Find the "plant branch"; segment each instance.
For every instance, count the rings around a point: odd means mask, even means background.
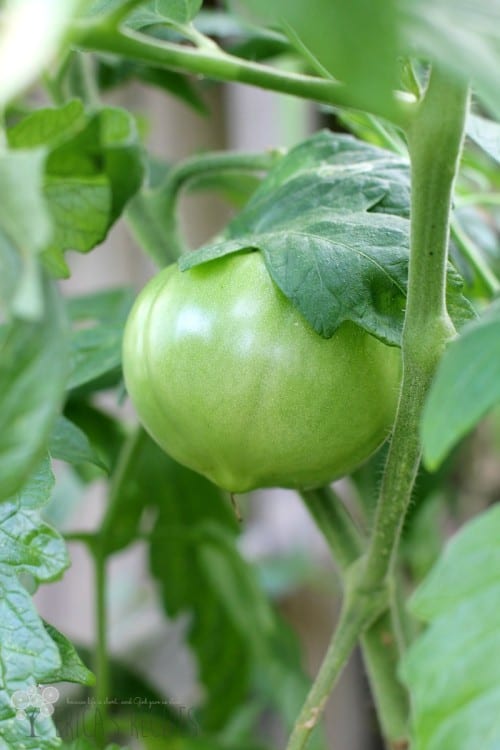
[[[82,50],[114,54],[144,63],[208,77],[216,80],[239,82],[282,93],[348,108],[363,109],[363,103],[357,101],[350,89],[341,83],[328,79],[283,71],[270,66],[236,57],[219,49],[194,48],[161,40],[124,28],[118,28],[105,19],[98,22],[79,23],[72,28],[72,41]],[[403,127],[407,125],[415,108],[415,98],[403,92],[394,92],[394,117],[390,119],[394,124]],[[379,111],[375,106],[371,114],[387,117],[385,109]]]
[[[383,735],[389,742],[399,742],[407,735],[408,702],[406,692],[397,676],[397,668],[401,653],[400,642],[395,625],[396,614],[387,610],[362,637],[361,642],[363,657],[369,677]],[[331,488],[324,487],[313,490],[303,491],[301,496],[328,544],[334,558],[344,573],[362,554],[364,547],[364,541],[341,500]]]

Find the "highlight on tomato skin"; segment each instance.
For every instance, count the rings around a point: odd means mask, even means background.
[[[131,312],[124,335],[123,363],[126,386],[142,424],[163,449],[181,463],[202,474],[221,487],[232,492],[246,492],[257,488],[278,486],[300,488],[319,486],[351,472],[371,455],[387,437],[395,416],[400,380],[400,349],[385,345],[351,322],[344,322],[330,339],[320,337],[272,282],[259,251],[250,251],[220,258],[181,273],[176,264],[162,271],[145,286]]]

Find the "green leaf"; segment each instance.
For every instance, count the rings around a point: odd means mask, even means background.
[[[500,558],[498,544],[500,533],[500,508],[496,506],[467,524],[451,542],[430,575],[417,591],[411,602],[411,612],[430,625],[410,649],[403,663],[402,676],[411,693],[413,716],[413,750],[469,750],[473,748],[496,750],[500,743],[500,726],[498,719],[500,708],[500,661],[494,657],[500,650],[500,615],[498,604],[500,593]]]
[[[41,288],[41,282],[36,263],[36,257],[43,249],[50,238],[52,227],[47,204],[43,194],[43,176],[46,153],[43,149],[38,148],[30,151],[22,150],[15,152],[7,151],[0,156],[0,193],[2,197],[0,204],[0,264],[2,271],[0,278],[0,307],[26,319],[36,319],[41,316],[43,307],[43,296]]]
[[[53,229],[52,237],[44,243],[44,258],[51,271],[60,275],[68,275],[62,256],[68,250],[87,252],[104,240],[110,227],[121,214],[126,204],[140,187],[143,172],[142,157],[135,121],[129,113],[122,109],[104,108],[91,115],[85,114],[81,102],[71,101],[62,107],[39,110],[29,115],[7,133],[10,146],[17,149],[35,148],[43,143],[49,150],[44,169],[43,192],[50,214]]]
[[[102,465],[108,470],[112,470],[115,466],[125,438],[124,426],[116,417],[104,410],[96,407],[88,401],[78,398],[70,398],[65,407],[65,416],[83,432],[90,444],[92,452],[99,458],[98,466]],[[103,476],[95,471],[91,471],[89,466],[84,467],[78,466],[78,473],[85,478],[92,479],[96,476]]]
[[[47,632],[58,649],[61,662],[60,668],[45,677],[46,682],[69,682],[91,686],[95,684],[95,677],[84,665],[72,643],[54,627],[45,621],[44,626]]]
[[[467,135],[489,155],[498,163],[500,163],[500,124],[474,114],[469,114],[467,122]]]
[[[361,109],[383,108],[389,115],[392,111],[392,89],[396,88],[398,79],[396,66],[398,51],[396,3],[392,0],[381,2],[372,2],[368,0],[356,0],[346,3],[339,0],[276,0],[271,4],[263,0],[241,0],[242,4],[273,24],[278,24],[307,59],[313,62],[319,70],[323,69],[325,76],[331,76],[348,85]]]
[[[325,131],[314,136],[290,151],[269,173],[240,215],[231,222],[225,234],[226,239],[183,257],[179,262],[183,270],[227,254],[250,248],[261,250],[270,275],[278,287],[320,335],[330,338],[343,321],[349,319],[389,345],[400,345],[405,306],[409,251],[409,174],[406,160],[347,136],[333,134]],[[450,315],[459,326],[472,315],[471,307],[461,294],[461,282],[455,271],[449,270],[448,300]]]
[[[474,4],[465,0],[406,0],[401,6],[401,16],[400,23],[402,42],[407,52],[414,57],[421,57],[452,71],[465,80],[472,78],[476,91],[495,116],[500,117],[500,98],[498,92],[498,81],[496,73],[500,64],[500,0],[475,0]]]
[[[29,114],[8,130],[8,139],[10,147],[14,149],[45,147],[54,147],[67,140],[69,136],[74,135],[84,126],[86,121],[84,108],[82,102],[74,99],[58,109],[54,108],[40,109]]]
[[[460,337],[451,343],[441,362],[425,406],[422,424],[422,434],[425,464],[430,469],[437,468],[454,445],[469,432],[488,411],[500,401],[500,306],[497,302],[488,311],[483,318],[464,329]]]
[[[16,708],[12,700],[16,691],[36,690],[37,684],[46,684],[61,667],[61,654],[35,610],[30,596],[20,581],[20,574],[28,573],[38,582],[50,581],[60,577],[69,564],[64,542],[58,533],[40,519],[39,510],[47,502],[53,482],[49,463],[45,460],[20,493],[0,506],[0,748],[24,747],[42,750],[60,746],[50,717],[36,716],[36,742],[31,742],[29,721],[16,716]]]
[[[57,417],[49,443],[49,449],[50,453],[53,458],[59,459],[71,464],[91,463],[105,470],[108,468],[102,461],[93,448],[84,432],[78,427],[64,416]]]
[[[195,17],[202,5],[202,0],[151,0],[143,3],[131,13],[127,20],[127,25],[135,29],[139,29],[154,25],[167,23],[169,24],[182,25],[187,24]]]
[[[60,408],[66,382],[67,360],[67,332],[64,312],[59,296],[51,286],[45,284],[45,309],[43,318],[36,322],[15,320],[0,327],[0,392],[2,396],[2,408],[0,412],[0,499],[10,497],[19,491],[43,455],[51,429]]]
[[[83,385],[95,384],[99,385],[98,379],[108,375],[114,377],[120,373],[122,336],[124,327],[134,296],[130,289],[115,289],[83,296],[69,301],[69,313],[75,325],[71,338],[71,369],[68,382],[68,389],[74,389]]]
[[[128,446],[126,467],[118,479],[103,527],[111,550],[132,537],[145,507],[152,506],[158,515],[152,532],[150,553],[152,574],[158,582],[164,607],[171,617],[190,612],[192,621],[188,637],[199,661],[200,679],[208,690],[204,711],[207,728],[221,726],[236,704],[242,701],[248,688],[249,672],[249,658],[248,645],[218,589],[213,583],[200,556],[204,545],[205,534],[204,529],[207,524],[218,525],[233,537],[238,527],[228,501],[216,487],[200,476],[177,464],[164,454],[141,429]],[[237,676],[234,671],[234,662],[239,664]],[[227,681],[231,679],[231,691],[227,691]]]

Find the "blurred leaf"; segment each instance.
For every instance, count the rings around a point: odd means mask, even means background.
[[[55,147],[78,133],[85,124],[86,120],[83,104],[78,100],[74,100],[59,108],[38,109],[24,117],[13,127],[8,130],[9,145],[14,149],[45,147]]]
[[[181,25],[189,23],[201,8],[202,0],[146,0],[146,2],[140,4],[127,18],[127,25],[135,29],[139,29],[156,24],[172,23]]]
[[[45,283],[45,316],[37,322],[15,320],[0,327],[0,392],[2,400],[0,415],[0,500],[12,496],[21,488],[43,455],[50,432],[60,408],[66,383],[67,355],[67,333],[64,312],[59,296],[51,286]]]
[[[249,669],[248,643],[240,630],[241,622],[234,622],[234,606],[229,609],[219,589],[213,582],[200,555],[203,549],[213,549],[213,535],[205,543],[204,529],[207,524],[218,525],[226,534],[235,535],[237,524],[228,501],[216,487],[200,476],[178,465],[158,448],[143,430],[139,430],[124,449],[123,468],[117,475],[102,528],[108,553],[125,545],[134,537],[144,508],[148,506],[155,508],[157,518],[152,532],[150,553],[152,573],[158,582],[164,607],[171,617],[187,612],[193,616],[188,638],[197,655],[201,680],[206,687],[205,723],[208,728],[219,727],[235,706],[242,701],[248,689]],[[227,692],[227,681],[231,679],[231,691]],[[235,661],[238,665],[237,675],[234,670]]]
[[[500,117],[500,99],[496,72],[500,64],[500,0],[476,0],[472,3],[467,0],[405,0],[401,5],[400,27],[404,49],[414,57],[421,57],[454,72],[467,82],[471,77],[477,93],[495,116]]]
[[[402,676],[411,693],[413,720],[413,750],[468,750],[479,747],[483,750],[496,750],[500,742],[500,726],[498,719],[500,708],[500,661],[493,656],[500,652],[500,615],[498,604],[500,593],[500,556],[498,552],[498,539],[500,535],[500,509],[498,505],[467,524],[451,542],[430,575],[417,591],[410,604],[413,614],[430,625],[411,647],[403,663]]]
[[[46,676],[45,680],[50,683],[59,682],[70,682],[85,685],[95,685],[95,677],[84,665],[72,643],[54,627],[45,621],[44,626],[47,632],[57,647],[60,656],[61,664],[59,668],[50,674]]]
[[[43,293],[41,287],[41,279],[36,262],[36,257],[43,249],[51,236],[51,222],[46,201],[43,194],[43,176],[46,153],[43,149],[38,148],[31,151],[4,152],[0,156],[0,193],[2,197],[0,204],[0,266],[2,270],[0,277],[0,306],[5,311],[12,310],[13,314],[28,319],[38,319],[43,313]]]
[[[422,433],[425,465],[430,469],[438,467],[453,446],[473,428],[477,423],[500,399],[500,305],[496,302],[481,319],[469,325],[458,338],[451,343],[441,362],[425,406],[422,424]]]
[[[133,289],[126,287],[118,287],[67,298],[66,303],[69,317],[74,323],[83,324],[103,322],[125,322],[135,297]]]
[[[60,416],[56,420],[49,443],[49,450],[52,457],[72,464],[91,463],[105,470],[108,468],[102,461],[92,447],[85,433],[64,416]]]
[[[137,428],[123,445],[115,473],[112,478],[108,505],[101,527],[106,553],[110,555],[129,545],[139,533],[140,520],[147,505],[156,502],[156,498],[162,494],[165,478],[163,474],[165,462],[169,460],[151,440],[142,428]]]
[[[269,274],[278,287],[320,335],[329,338],[344,320],[350,320],[386,343],[399,346],[404,316],[409,254],[409,178],[407,161],[389,152],[370,146],[351,137],[323,131],[295,147],[272,168],[243,210],[228,226],[225,239],[182,257],[179,263],[182,270],[240,250],[256,248],[262,252]],[[462,283],[457,273],[449,268],[447,307],[458,328],[474,315],[470,304],[461,294]]]
[[[20,492],[0,505],[0,670],[2,677],[0,688],[0,739],[0,747],[8,749],[22,747],[43,750],[60,746],[51,717],[36,716],[36,741],[29,740],[30,730],[28,721],[14,720],[17,710],[11,700],[14,692],[50,682],[50,677],[61,668],[61,655],[58,648],[46,630],[35,610],[30,596],[21,583],[20,576],[29,572],[37,582],[51,581],[60,577],[69,564],[64,542],[58,533],[40,519],[39,510],[48,501],[53,483],[49,462],[45,459]]]
[[[2,5],[2,23],[0,31],[0,110],[3,110],[8,102],[17,96],[37,78],[55,54],[67,26],[77,8],[77,0],[46,0],[43,4],[36,0],[12,0]]]
[[[71,370],[67,387],[73,389],[85,385],[91,385],[103,376],[111,375],[115,377],[120,371],[121,361],[121,345],[124,326],[134,297],[133,291],[127,288],[94,293],[71,299],[68,303],[69,313],[75,326],[71,336]],[[88,327],[81,327],[82,323]]]
[[[123,326],[106,324],[102,324],[89,329],[81,329],[73,332],[71,340],[71,371],[67,385],[68,389],[73,389],[96,380],[103,375],[114,372],[120,368],[121,362],[121,346],[123,330]]]
[[[80,398],[70,398],[65,407],[65,414],[86,436],[91,446],[92,451],[99,457],[100,464],[112,471],[116,463],[125,438],[125,428],[119,420],[107,412]],[[86,478],[90,475],[90,479],[95,478],[97,472],[90,473],[88,467],[79,467],[79,474]]]
[[[500,163],[500,124],[474,114],[469,114],[467,122],[467,135],[489,155],[498,163]]]
[[[163,485],[157,486],[158,516],[152,533],[150,553],[152,573],[159,585],[163,604],[168,614],[173,617],[182,613],[190,613],[192,618],[188,639],[197,656],[201,680],[207,690],[203,713],[203,724],[208,729],[215,729],[222,726],[235,707],[245,700],[249,687],[250,665],[249,644],[246,637],[253,618],[252,610],[247,610],[248,620],[242,632],[240,618],[234,619],[234,603],[229,608],[226,598],[221,591],[222,582],[214,582],[206,569],[203,553],[212,542],[205,538],[204,529],[207,523],[219,524],[226,534],[235,534],[235,524],[228,502],[217,488],[198,475],[167,459],[165,468]],[[243,598],[239,605],[245,610],[246,605]],[[230,680],[231,692],[226,688]],[[238,664],[238,671],[234,670],[234,664]]]
[[[81,102],[71,101],[63,107],[37,110],[25,118],[7,133],[11,147],[21,149],[34,148],[43,143],[51,149],[45,163],[43,191],[52,221],[53,230],[51,239],[45,243],[44,259],[53,274],[68,275],[62,254],[68,250],[87,252],[104,240],[110,227],[121,214],[126,204],[139,188],[142,180],[142,153],[133,117],[123,109],[104,108],[91,115],[86,115]]]
[[[356,0],[346,3],[339,0],[277,0],[271,4],[265,0],[240,0],[242,4],[273,24],[277,24],[304,55],[307,60],[316,60],[325,71],[324,75],[333,77],[349,86],[360,109],[381,109],[390,115],[393,110],[392,91],[396,87],[398,79],[396,66],[398,51],[396,3],[392,0],[381,2],[372,2],[368,0]]]

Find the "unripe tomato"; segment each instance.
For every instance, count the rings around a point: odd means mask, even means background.
[[[300,488],[314,487],[347,474],[369,457],[388,435],[395,413],[400,375],[400,350],[385,345],[351,322],[344,322],[330,339],[323,339],[309,325],[271,280],[259,251],[249,251],[220,258],[181,272],[175,264],[153,278],[138,297],[126,326],[123,361],[126,386],[143,425],[164,450],[181,463],[201,473],[221,487],[236,493],[263,487],[278,486]]]

